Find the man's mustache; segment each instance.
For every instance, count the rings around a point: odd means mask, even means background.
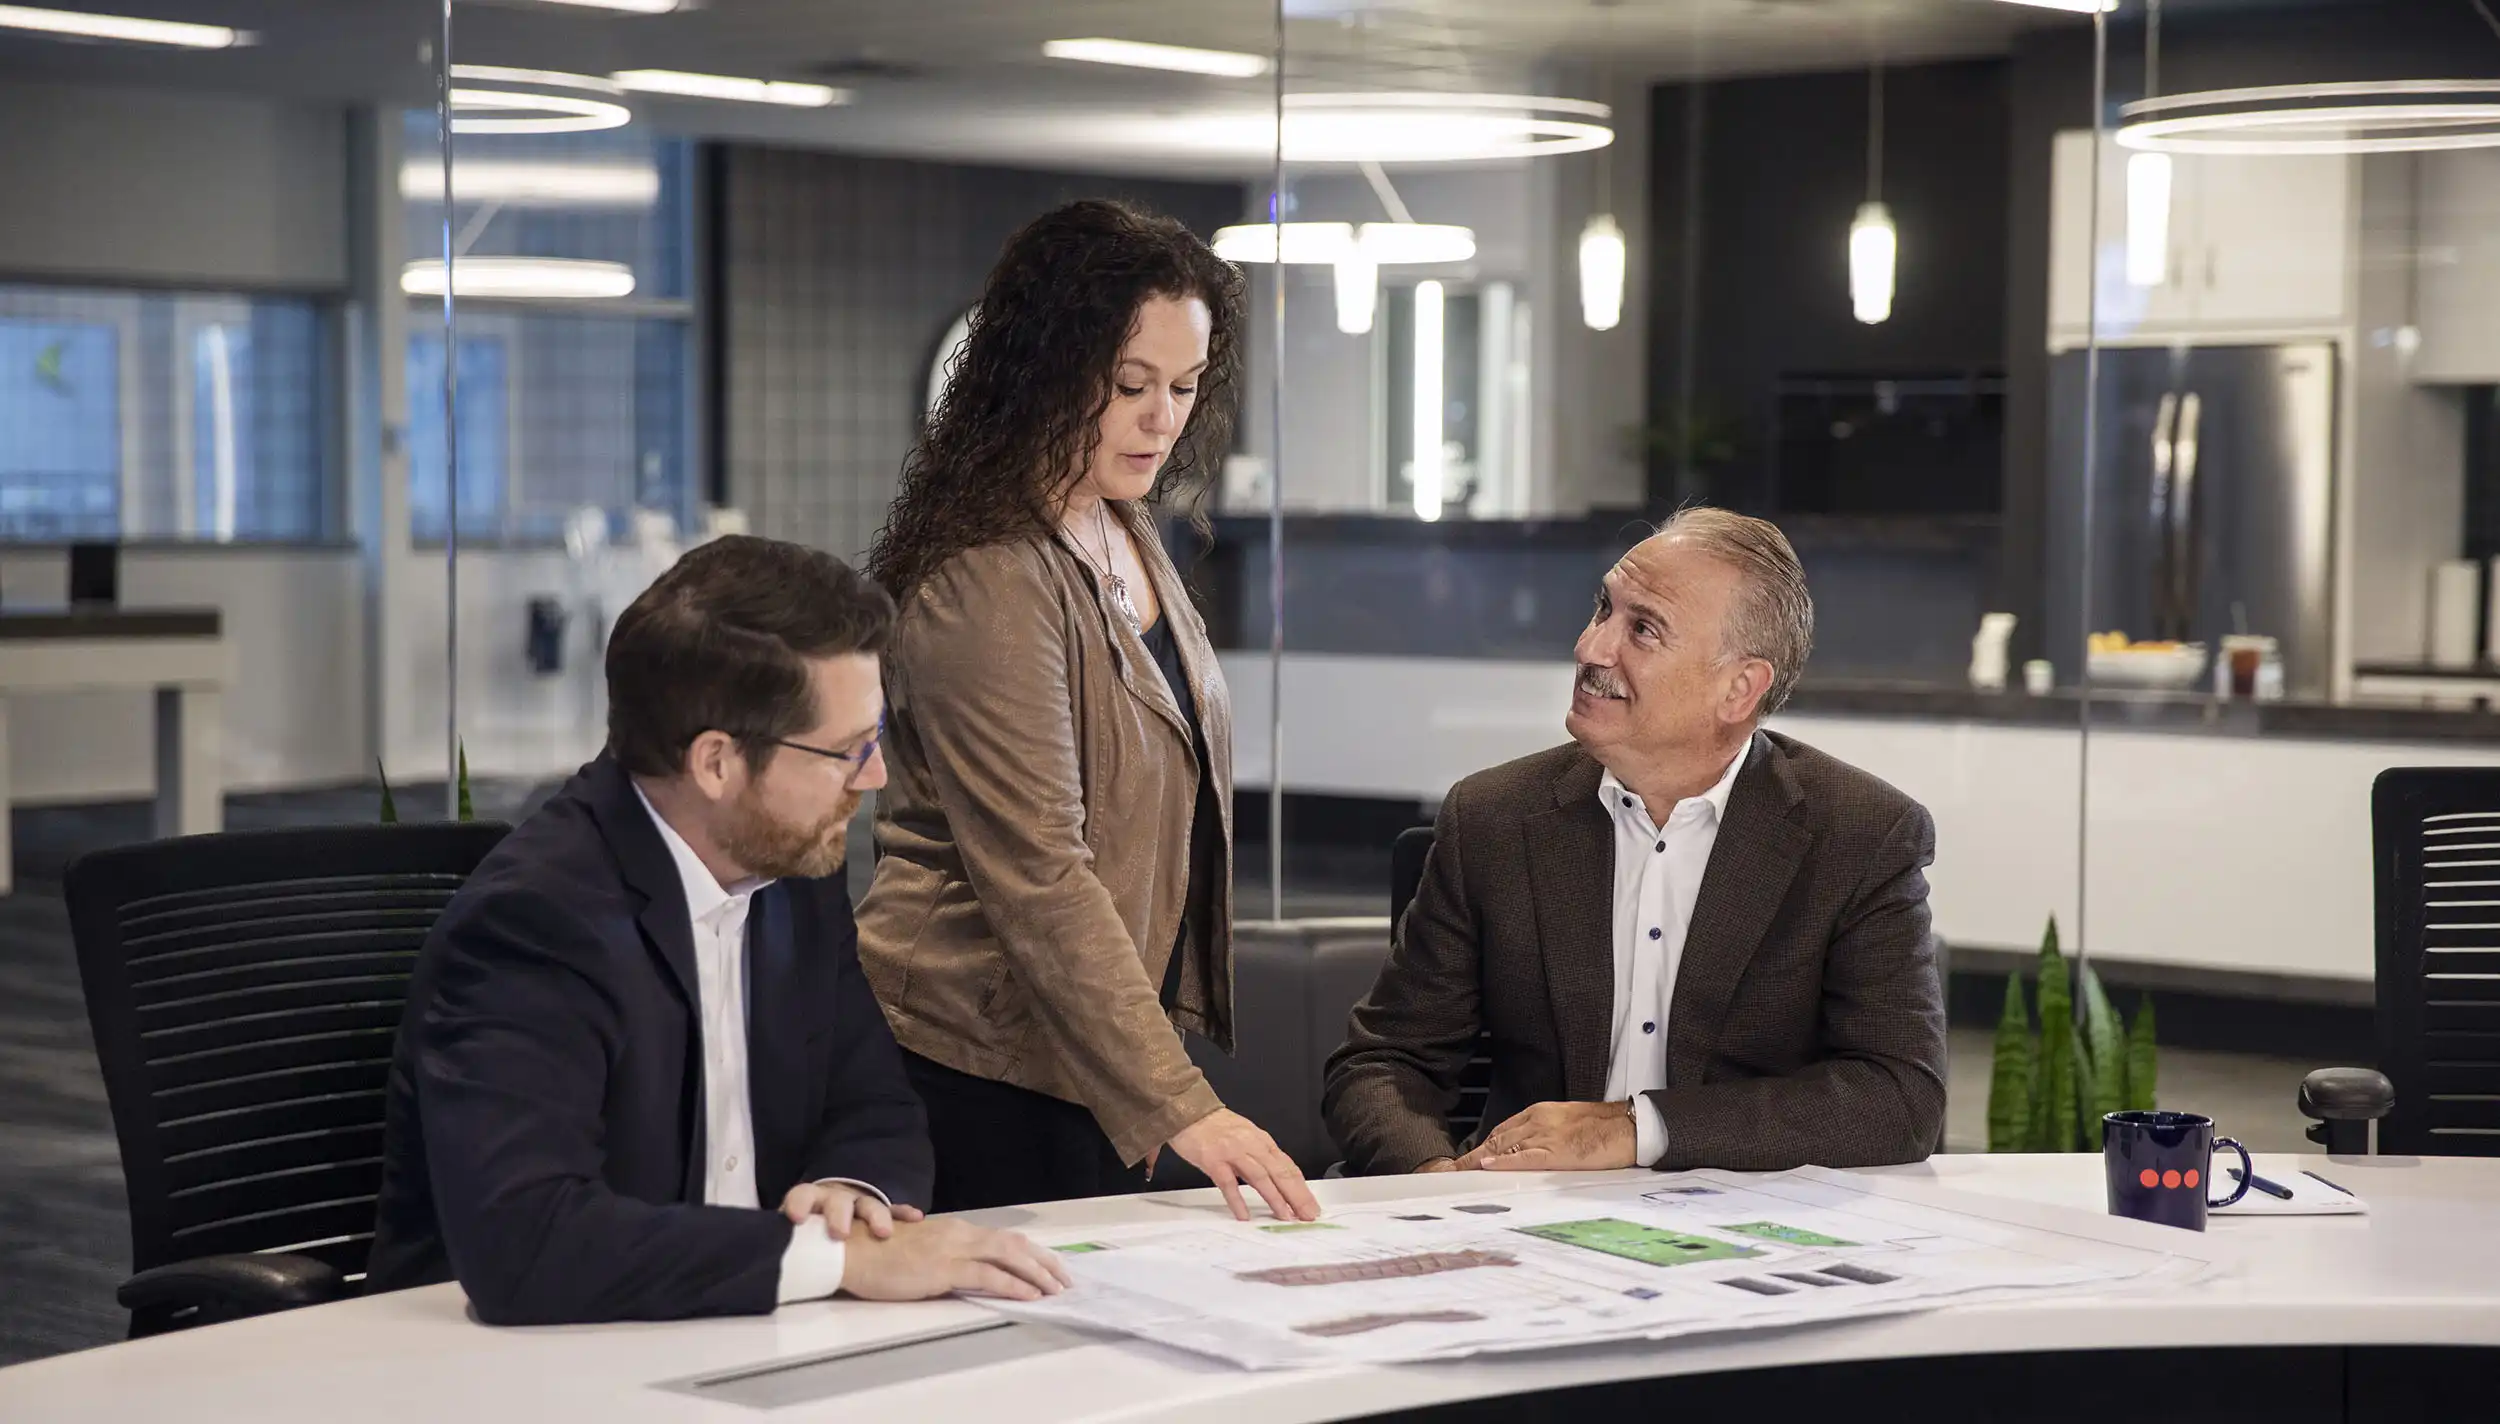
[[[1626,690],[1621,682],[1611,670],[1593,665],[1584,665],[1580,668],[1577,684],[1580,689],[1596,696],[1612,698],[1620,698],[1626,696]]]

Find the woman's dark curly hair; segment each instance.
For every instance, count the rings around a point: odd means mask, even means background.
[[[903,467],[900,491],[870,551],[867,571],[899,601],[952,556],[969,549],[1041,534],[1054,527],[1070,473],[1089,467],[1098,441],[1098,422],[1111,401],[1116,363],[1144,301],[1159,296],[1203,301],[1212,317],[1207,361],[1195,406],[1154,486],[1152,497],[1160,500],[1227,452],[1241,367],[1246,285],[1240,272],[1177,221],[1106,200],[1080,200],[1038,217],[1010,240],[990,276],[943,395]]]

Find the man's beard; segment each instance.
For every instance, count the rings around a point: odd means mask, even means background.
[[[721,850],[738,865],[759,879],[816,878],[830,875],[843,868],[847,860],[847,825],[862,800],[860,793],[848,792],[830,815],[808,826],[777,819],[751,795],[740,798],[720,838]]]

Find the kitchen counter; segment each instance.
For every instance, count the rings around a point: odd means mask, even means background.
[[[2221,699],[2202,693],[2095,687],[2090,698],[2091,726],[2116,730],[2394,742],[2467,742],[2500,745],[2500,714],[2487,706],[2471,710],[2389,701],[2338,704],[2302,699],[2261,702]],[[2021,691],[1987,692],[1960,685],[1873,679],[1816,679],[1810,676],[1797,689],[1787,709],[1790,715],[1903,718],[2071,728],[2081,725],[2085,700],[2080,688],[2061,688],[2037,697]]]
[[[2088,739],[2080,694],[1983,694],[1951,685],[1811,678],[1770,726],[1897,785],[1934,816],[1938,851],[1929,875],[1938,932],[1955,945],[2020,951],[2035,946],[2049,914],[2109,961],[2366,985],[2373,975],[2371,786],[2390,766],[2500,765],[2500,715],[2395,706],[2227,703],[2180,693],[2095,692]],[[1282,677],[1288,791],[1432,805],[1462,776],[1560,743],[1574,672],[1568,657],[1533,661],[1336,655],[1289,652]],[[1224,652],[1237,727],[1266,727],[1274,689],[1264,654]],[[1262,790],[1272,779],[1269,738],[1243,735],[1234,744],[1236,786]]]

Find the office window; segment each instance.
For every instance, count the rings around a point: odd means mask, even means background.
[[[465,137],[455,150],[451,238],[455,258],[596,263],[611,281],[630,279],[624,295],[586,299],[548,294],[464,295],[457,301],[459,526],[463,540],[535,543],[557,540],[575,510],[599,508],[621,536],[636,509],[663,511],[690,529],[703,494],[692,462],[694,308],[689,295],[691,145],[631,127],[580,135]],[[409,362],[412,531],[422,541],[447,536],[443,331],[439,298],[417,298],[412,303]],[[431,114],[410,114],[409,163],[402,176],[411,261],[439,265],[445,240],[440,169]]]
[[[509,344],[500,337],[461,336],[458,377],[460,529],[465,537],[502,534],[506,517],[507,438],[511,429],[509,409]],[[440,332],[412,334],[406,367],[411,409],[409,456],[415,475],[411,491],[410,519],[417,536],[441,541],[449,524],[443,411],[445,344]]]
[[[333,410],[327,312],[306,299],[0,285],[0,539],[22,541],[89,539],[240,541],[310,541],[333,533],[331,461]]]
[[[686,474],[690,411],[688,322],[678,319],[585,315],[462,304],[458,322],[459,512],[462,538],[523,542],[556,541],[572,511],[589,505],[607,511],[619,535],[623,518],[635,508],[667,510],[685,527],[694,490]],[[407,367],[411,414],[411,525],[417,539],[441,541],[447,528],[443,401],[443,335],[438,328],[412,333]]]

